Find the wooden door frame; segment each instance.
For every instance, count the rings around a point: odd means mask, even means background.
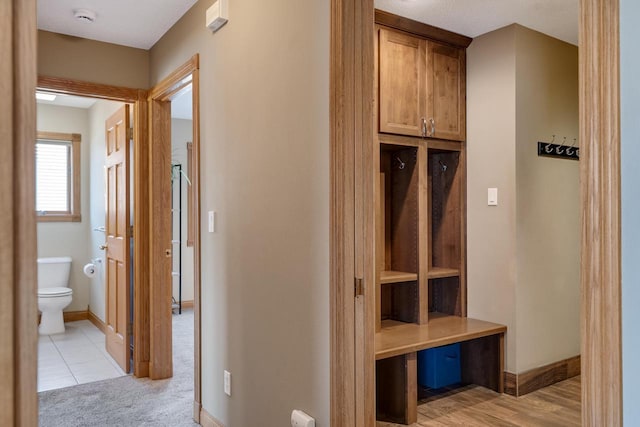
[[[3,237],[3,247],[0,251],[0,335],[0,376],[2,383],[0,390],[0,426],[36,426],[38,405],[36,389],[37,356],[36,241],[34,141],[36,137],[36,108],[34,96],[36,76],[36,0],[9,0],[0,4],[0,49],[3,53],[0,70],[0,232]]]
[[[373,174],[374,156],[374,62],[373,53],[374,9],[373,0],[331,0],[330,57],[330,323],[331,338],[330,347],[331,366],[330,385],[331,425],[337,427],[365,427],[375,425],[375,380],[374,325],[375,301],[374,238],[374,178]],[[354,284],[361,280],[364,286],[362,296],[357,296]]]
[[[133,374],[137,377],[149,377],[149,363],[151,355],[149,341],[150,331],[149,308],[149,267],[150,263],[148,240],[137,236],[149,236],[149,212],[147,176],[149,168],[148,157],[148,145],[147,90],[107,85],[54,77],[39,76],[37,82],[37,88],[50,92],[78,96],[82,96],[126,103],[134,104],[134,117],[133,124],[134,134],[133,175],[134,195],[133,210],[134,246],[132,254],[134,265],[134,299],[133,303],[134,311],[133,329],[134,335]]]
[[[163,153],[171,152],[171,140],[170,127],[167,135],[167,125],[160,118],[170,116],[170,99],[188,84],[192,84],[192,130],[193,134],[192,145],[192,163],[193,170],[189,171],[192,186],[193,204],[192,216],[194,235],[193,247],[194,251],[194,407],[193,418],[198,423],[202,412],[201,397],[201,274],[200,266],[201,252],[200,173],[200,112],[199,89],[199,55],[195,54],[188,60],[150,90],[148,95],[150,139],[152,143],[150,160],[151,164],[149,204],[154,207],[154,202],[162,197],[162,186],[152,184],[167,179],[166,172],[162,167],[164,161],[162,157]],[[169,337],[166,337],[167,330],[166,326],[159,333],[166,335],[158,340],[154,340],[155,361],[162,364],[167,373],[172,369],[171,326],[171,311],[162,310],[152,311],[152,324],[159,325],[169,325]],[[171,300],[165,300],[165,295],[171,295],[171,283],[167,283],[161,276],[156,277],[152,269],[151,286],[151,304],[157,307],[171,304]],[[159,251],[158,255],[161,256],[165,246],[164,242],[152,242],[152,250]],[[166,212],[164,217],[153,219],[162,223],[171,221],[171,212]],[[190,75],[192,76],[190,83],[183,80]]]
[[[375,367],[373,345],[375,324],[370,318],[374,305],[373,246],[367,233],[372,234],[370,211],[374,205],[371,146],[374,126],[373,91],[365,89],[373,80],[374,67],[369,52],[373,52],[373,5],[371,0],[331,0],[330,88],[330,176],[331,202],[330,213],[331,425],[338,427],[374,425],[375,414],[374,397]],[[581,318],[582,354],[582,422],[584,426],[622,425],[622,416],[620,227],[620,113],[619,90],[619,5],[617,0],[580,0],[580,108],[582,236],[581,258],[582,314]],[[364,279],[364,299],[355,295],[353,283],[357,278]]]
[[[579,69],[580,127],[580,175],[582,224],[581,269],[582,298],[581,303],[581,326],[582,424],[586,426],[622,426],[622,345],[621,322],[621,210],[620,115],[619,0],[581,0]]]

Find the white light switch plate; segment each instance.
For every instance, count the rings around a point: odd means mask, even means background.
[[[498,204],[498,189],[496,188],[488,188],[488,206],[497,206]]]
[[[229,396],[231,396],[231,374],[230,372],[225,370],[224,373],[224,393],[228,395]]]
[[[216,232],[216,212],[214,211],[209,211],[208,214],[208,230],[211,234]]]

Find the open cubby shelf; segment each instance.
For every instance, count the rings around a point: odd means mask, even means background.
[[[458,277],[460,274],[460,270],[457,268],[450,268],[434,267],[430,267],[427,274],[429,279],[435,279],[453,277]]]
[[[464,194],[464,149],[453,145],[451,150],[445,149],[448,145],[442,144],[437,148],[430,148],[427,142],[411,146],[400,140],[396,145],[385,138],[379,142],[379,177],[377,185],[376,228],[376,265],[378,273],[377,293],[376,330],[381,330],[383,320],[396,320],[421,324],[427,323],[429,311],[438,311],[452,315],[462,316],[466,314],[466,286],[463,272],[464,262],[464,204],[462,199]]]
[[[404,272],[398,271],[380,271],[380,284],[387,284],[407,282],[413,281],[417,281],[418,277],[417,273]]]
[[[381,144],[380,157],[380,208],[381,223],[384,230],[384,251],[380,260],[381,271],[418,272],[418,187],[417,148]]]
[[[381,321],[388,320],[393,320],[412,323],[418,321],[418,285],[416,281],[403,282],[381,285]]]
[[[460,281],[458,277],[445,277],[447,278],[433,279],[429,280],[429,312],[435,312],[444,313],[448,315],[461,316],[462,314]]]
[[[407,146],[381,143],[379,153],[379,178],[377,187],[376,220],[376,267],[378,272],[377,295],[377,317],[376,330],[380,330],[380,322],[387,319],[405,322],[420,322],[420,296],[418,247],[419,243],[418,223],[420,214],[419,197],[420,169],[418,165],[418,147]]]
[[[461,265],[462,257],[462,229],[461,225],[463,204],[462,195],[462,168],[460,164],[460,152],[449,152],[438,150],[429,150],[428,157],[428,181],[430,208],[429,214],[430,234],[429,238],[430,242],[430,271],[442,269],[459,270]]]

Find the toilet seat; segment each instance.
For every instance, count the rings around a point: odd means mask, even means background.
[[[63,287],[50,287],[46,288],[42,288],[38,289],[38,298],[47,298],[60,297],[72,295],[73,291],[71,288]]]

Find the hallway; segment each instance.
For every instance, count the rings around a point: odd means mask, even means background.
[[[183,310],[183,315],[173,315],[173,346],[174,376],[166,380],[151,381],[147,378],[139,379],[128,376],[39,393],[39,425],[43,427],[75,427],[92,425],[111,426],[195,426],[193,419],[193,377],[194,363],[193,330],[194,324],[193,309]]]

